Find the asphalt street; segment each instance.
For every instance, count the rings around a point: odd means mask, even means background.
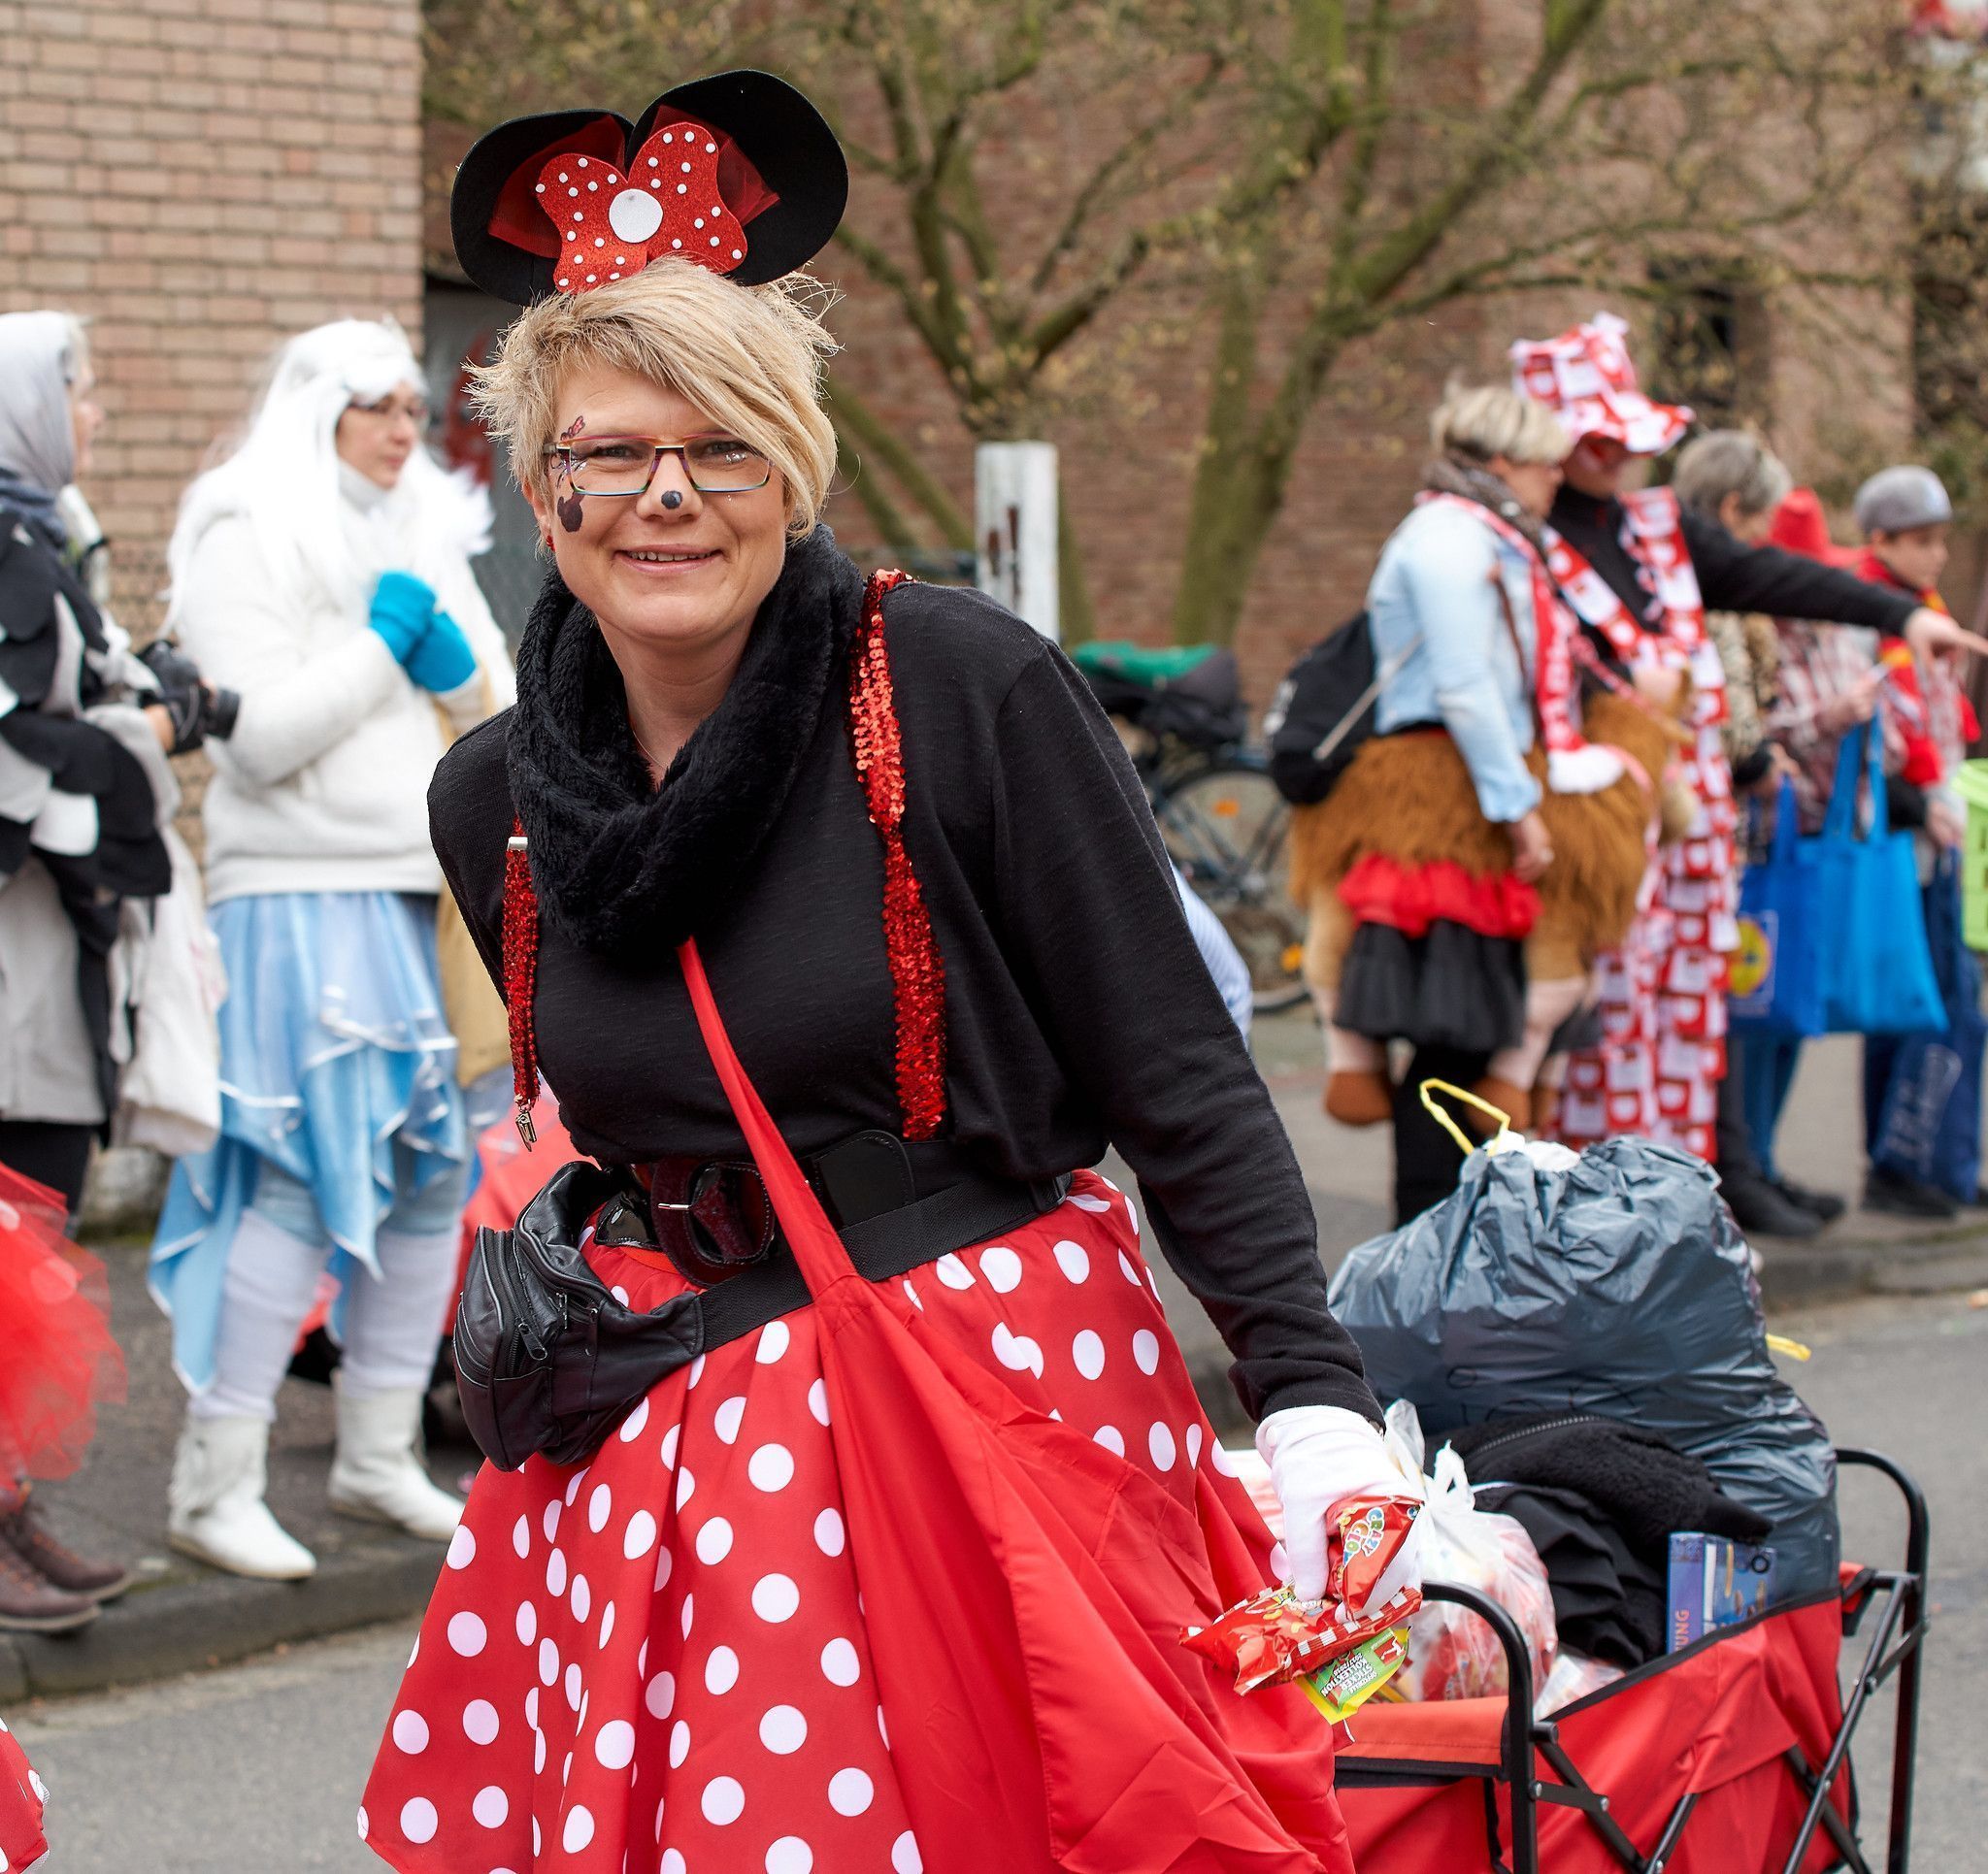
[[[355,1874],[381,1865],[357,1843],[351,1816],[411,1642],[411,1628],[381,1628],[149,1688],[21,1708],[8,1715],[50,1789],[51,1874]],[[1925,1483],[1934,1509],[1936,1625],[1929,1656],[1913,1865],[1951,1874],[1988,1864],[1988,1765],[1979,1747],[1988,1683],[1988,1453],[1983,1450],[1981,1386],[1988,1346],[1988,1311],[1952,1296],[1859,1301],[1780,1318],[1774,1326],[1813,1347],[1813,1361],[1792,1371],[1839,1442],[1870,1445],[1902,1459]],[[1888,1561],[1902,1540],[1900,1518],[1872,1481],[1854,1477],[1845,1483],[1846,1554]],[[1865,1754],[1869,1841],[1882,1844],[1890,1706],[1876,1710]]]

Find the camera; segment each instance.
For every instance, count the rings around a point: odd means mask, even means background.
[[[238,692],[205,684],[193,660],[169,641],[158,638],[136,655],[151,673],[158,686],[159,700],[172,716],[176,736],[174,753],[189,752],[208,739],[225,740],[235,732],[242,701]]]

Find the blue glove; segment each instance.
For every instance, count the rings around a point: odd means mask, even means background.
[[[434,613],[435,594],[426,583],[409,574],[392,570],[380,576],[371,599],[368,623],[400,664],[405,667],[427,632]]]
[[[431,692],[442,696],[462,686],[477,674],[477,660],[460,627],[447,612],[435,611],[426,633],[404,663],[412,681]]]

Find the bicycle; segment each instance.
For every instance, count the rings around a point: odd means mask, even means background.
[[[1289,808],[1270,778],[1266,753],[1250,745],[1233,653],[1209,646],[1158,649],[1112,641],[1077,645],[1072,657],[1115,723],[1142,782],[1169,854],[1199,897],[1213,910],[1249,969],[1255,1012],[1276,1013],[1300,1003],[1308,994],[1300,971],[1305,927],[1288,890]]]

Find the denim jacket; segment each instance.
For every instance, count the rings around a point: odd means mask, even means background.
[[[1484,817],[1494,823],[1514,823],[1540,805],[1541,788],[1523,763],[1534,738],[1531,698],[1534,623],[1531,571],[1522,553],[1462,509],[1444,501],[1419,506],[1395,531],[1383,549],[1366,599],[1377,669],[1384,670],[1409,645],[1415,646],[1377,698],[1376,730],[1380,735],[1410,724],[1440,721],[1450,734],[1472,775]],[[1502,581],[1526,659],[1523,667],[1492,580]]]

